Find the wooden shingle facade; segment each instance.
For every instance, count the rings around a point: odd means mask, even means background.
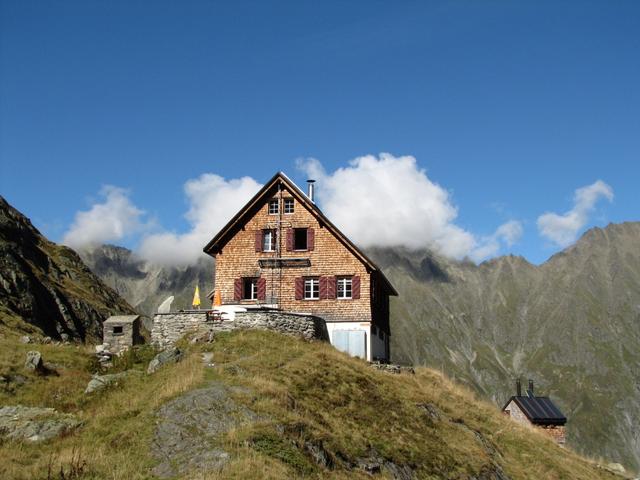
[[[324,319],[331,342],[341,349],[370,360],[389,360],[389,296],[398,294],[378,267],[327,219],[313,201],[282,173],[277,173],[204,248],[205,253],[214,256],[216,263],[214,289],[219,292],[223,305],[237,305],[249,308],[266,307],[314,315]]]

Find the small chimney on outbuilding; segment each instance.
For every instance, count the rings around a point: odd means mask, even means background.
[[[315,180],[311,179],[309,179],[307,180],[308,188],[308,198],[312,201],[310,202],[314,202],[314,188]]]
[[[516,381],[516,394],[518,397],[522,396],[521,391],[521,382],[519,378]]]
[[[529,397],[533,397],[534,395],[534,384],[532,379],[529,379],[528,384],[528,389],[527,393]]]

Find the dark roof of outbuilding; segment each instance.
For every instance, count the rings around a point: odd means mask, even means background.
[[[549,397],[540,397],[532,395],[527,396],[512,396],[507,402],[503,408],[503,410],[508,406],[511,401],[514,401],[526,416],[533,424],[546,425],[564,425],[567,419]]]

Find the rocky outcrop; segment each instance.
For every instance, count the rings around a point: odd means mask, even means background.
[[[74,251],[66,247],[57,245],[45,239],[29,220],[0,197],[0,323],[10,316],[17,317],[41,329],[45,335],[59,340],[65,337],[70,339],[101,338],[101,322],[112,313],[135,313],[129,305],[90,271]]]
[[[221,384],[214,383],[205,388],[192,391],[177,398],[162,407],[157,415],[157,426],[154,440],[151,445],[151,452],[158,462],[153,470],[153,474],[162,478],[184,475],[191,471],[197,472],[221,469],[229,460],[229,455],[221,446],[220,438],[223,434],[248,422],[252,422],[258,419],[257,415],[247,408],[237,404],[230,397],[228,388]]]
[[[0,438],[12,440],[25,440],[35,442],[48,440],[70,432],[79,427],[82,423],[74,415],[58,413],[54,408],[45,408],[18,406],[5,406],[0,408]]]
[[[92,379],[89,382],[85,390],[85,394],[92,394],[106,389],[110,387],[116,386],[126,378],[133,375],[140,374],[141,372],[134,370],[129,370],[115,374],[97,375],[93,375]]]
[[[41,353],[37,351],[28,351],[25,362],[25,369],[34,371],[38,372],[42,372],[44,370],[44,366],[42,358]]]
[[[152,374],[165,365],[178,362],[182,360],[183,356],[183,352],[179,349],[174,347],[171,347],[161,352],[154,357],[150,362],[147,369],[147,374]]]

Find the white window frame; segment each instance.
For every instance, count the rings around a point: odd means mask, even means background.
[[[285,198],[284,200],[283,213],[286,214],[293,214],[294,212],[295,207],[295,203],[293,198]]]
[[[304,289],[303,300],[320,300],[319,283],[319,278],[304,278]]]
[[[263,248],[263,252],[274,252],[276,245],[276,234],[275,230],[269,229],[265,229],[267,230],[263,230],[263,236],[262,240]]]
[[[243,300],[258,300],[258,289],[257,291],[258,278],[252,277],[248,278],[243,278]],[[249,294],[247,297],[247,293],[245,290],[246,282],[249,282],[250,288]]]
[[[270,199],[268,203],[268,214],[271,215],[275,215],[279,214],[279,200],[277,199]]]
[[[348,276],[346,277],[338,277],[336,281],[337,282],[336,295],[336,299],[352,299],[353,297],[352,277]]]

